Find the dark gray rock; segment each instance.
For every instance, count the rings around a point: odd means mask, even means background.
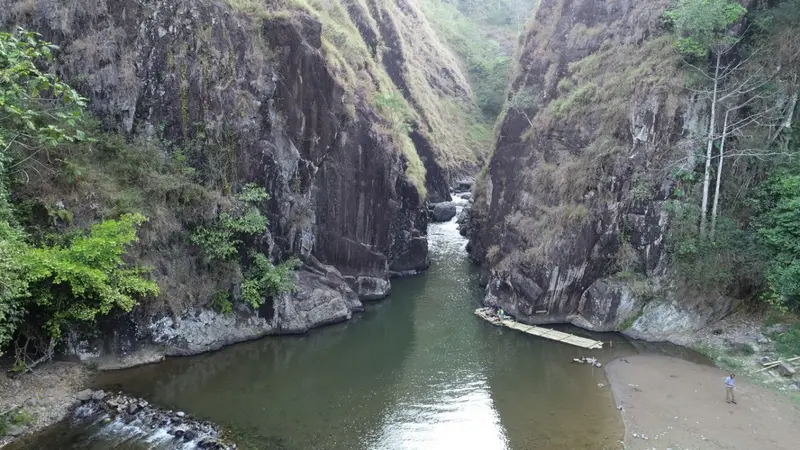
[[[455,204],[448,202],[441,203],[435,204],[433,210],[431,214],[431,220],[434,222],[446,222],[450,220],[457,215],[457,207]]]
[[[512,95],[534,93],[544,100],[533,102],[523,110],[510,110],[498,124],[498,136],[491,160],[475,186],[470,236],[470,257],[481,265],[481,280],[488,284],[485,304],[499,304],[507,311],[515,311],[527,323],[571,323],[596,329],[616,329],[623,324],[640,338],[678,342],[730,313],[738,300],[722,295],[707,297],[678,293],[679,283],[674,283],[665,244],[671,218],[668,199],[676,186],[668,174],[674,161],[688,161],[680,169],[692,170],[699,126],[706,114],[706,105],[684,92],[640,85],[627,92],[615,121],[608,120],[613,108],[596,108],[592,105],[578,106],[572,119],[553,115],[552,100],[563,98],[558,85],[569,80],[570,72],[559,70],[586,58],[612,54],[615,60],[625,60],[626,52],[658,37],[663,26],[662,13],[670,2],[614,2],[614,8],[606,8],[607,2],[575,0],[565,9],[558,0],[544,0],[532,19],[537,23],[536,31],[522,38],[518,54],[523,63],[511,81]],[[603,28],[603,32],[587,41],[564,39],[576,25]],[[616,149],[603,154],[604,162],[600,165],[589,150],[597,148]],[[601,72],[617,70],[606,57],[599,58]],[[622,259],[628,267],[620,269]]]
[[[457,193],[470,191],[475,182],[474,178],[466,178],[457,180],[454,187],[454,191]]]
[[[146,2],[112,2],[123,7],[93,8],[70,7],[53,16],[46,6],[29,8],[30,14],[11,13],[17,8],[0,8],[0,21],[10,30],[18,25],[40,32],[61,48],[54,63],[62,77],[90,98],[89,107],[107,130],[119,130],[129,139],[157,137],[171,148],[198,148],[190,163],[209,188],[237,191],[246,183],[255,183],[269,191],[271,199],[259,206],[270,219],[269,231],[248,243],[248,250],[261,252],[278,261],[297,255],[305,264],[298,274],[301,292],[268,300],[259,311],[239,307],[230,317],[206,310],[215,291],[235,291],[242,278],[241,269],[223,273],[198,262],[197,248],[188,244],[186,223],[207,219],[232,200],[216,191],[207,202],[198,199],[197,217],[169,217],[169,232],[150,232],[130,254],[141,256],[145,265],[157,267],[162,298],[179,299],[184,313],[176,317],[164,301],[142,303],[133,314],[100,321],[101,340],[79,335],[69,337],[69,352],[86,361],[95,361],[104,370],[157,361],[170,354],[194,354],[269,334],[292,333],[347,319],[362,308],[357,297],[375,299],[389,292],[389,275],[428,268],[425,201],[408,177],[409,163],[390,133],[380,131],[381,115],[334,75],[322,50],[322,23],[305,12],[252,20],[223,2],[192,0]],[[426,184],[432,199],[449,200],[449,172],[438,165],[444,150],[427,138],[429,124],[422,124],[411,136],[427,170]],[[93,41],[98,35],[110,36],[108,58],[97,58],[74,48],[73,42]],[[354,294],[342,277],[384,279],[383,285]],[[235,137],[235,151],[224,155],[215,151]],[[315,261],[334,270],[317,273]],[[396,57],[413,57],[398,47]],[[436,67],[456,74],[459,67]]]

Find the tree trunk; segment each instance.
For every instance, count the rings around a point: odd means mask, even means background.
[[[707,140],[707,147],[704,177],[702,207],[701,212],[700,235],[705,237],[706,233],[708,209],[710,182],[711,161],[713,148],[716,114],[718,88],[719,82],[719,75],[721,55],[717,54],[716,59],[713,91],[710,117],[709,130]]]
[[[719,201],[722,174],[724,158],[724,151],[726,139],[728,131],[728,122],[730,111],[726,111],[719,152],[719,157],[716,178],[715,194],[713,203],[711,224],[710,239],[713,240],[715,236]]]

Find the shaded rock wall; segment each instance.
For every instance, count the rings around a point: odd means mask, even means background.
[[[236,292],[243,275],[238,267],[203,263],[198,249],[188,243],[187,233],[192,224],[180,217],[154,218],[144,231],[136,259],[152,267],[162,293],[130,314],[103,323],[103,339],[73,338],[71,351],[85,358],[99,358],[105,367],[118,367],[156,360],[164,355],[197,353],[266,334],[303,332],[312,327],[345,320],[362,307],[360,301],[384,298],[390,290],[389,275],[416,273],[429,265],[426,234],[427,220],[425,201],[406,175],[409,163],[389,125],[372,105],[370,95],[346,84],[332,60],[319,18],[303,10],[288,9],[284,1],[267,2],[260,14],[233,9],[224,2],[201,0],[69,0],[17,0],[0,11],[0,21],[10,27],[20,25],[39,32],[61,47],[53,69],[90,99],[90,108],[109,130],[117,130],[130,138],[162,142],[166,158],[176,151],[183,151],[205,186],[219,193],[202,206],[211,217],[239,187],[250,181],[266,188],[272,197],[264,212],[270,219],[269,232],[246,244],[279,260],[298,254],[304,262],[296,274],[299,290],[270,300],[257,312],[237,304],[233,315],[222,315],[207,308],[214,292]],[[359,5],[349,10],[366,44],[377,53],[380,39]],[[444,150],[427,148],[432,176],[428,183],[439,196],[449,196],[444,174],[434,161]],[[451,91],[468,99],[470,90],[454,62],[446,58],[452,77]],[[376,72],[360,67],[354,76],[379,86]],[[414,54],[400,52],[406,66]],[[383,2],[372,2],[374,11],[387,7]],[[65,208],[82,208],[77,201]],[[86,223],[101,217],[82,217]]]
[[[495,154],[474,188],[475,202],[468,224],[471,258],[483,264],[482,279],[487,285],[486,304],[498,305],[527,323],[571,323],[597,331],[628,329],[638,337],[665,340],[719,318],[731,309],[730,299],[698,299],[679,294],[670,282],[663,242],[670,222],[666,206],[676,193],[672,170],[693,168],[693,145],[702,129],[703,105],[674,85],[681,67],[669,36],[664,36],[662,14],[669,1],[638,2],[632,1],[542,0],[522,39],[516,72],[511,82],[507,113],[501,121]]]

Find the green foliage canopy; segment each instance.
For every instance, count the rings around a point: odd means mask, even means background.
[[[676,42],[676,46],[681,53],[698,58],[706,58],[709,51],[718,52],[736,42],[737,38],[728,34],[728,28],[746,14],[747,10],[736,1],[730,0],[679,0],[674,8],[665,12],[665,16],[672,24],[675,30],[680,36]]]
[[[65,325],[75,321],[92,322],[99,315],[107,314],[116,307],[125,312],[130,312],[137,303],[137,298],[158,294],[158,288],[155,282],[145,279],[146,270],[138,267],[131,267],[123,261],[123,256],[129,247],[136,242],[136,227],[147,220],[141,214],[127,214],[116,220],[107,220],[92,226],[88,234],[76,236],[67,246],[46,246],[28,249],[22,262],[26,267],[26,274],[31,300],[37,313],[45,318],[43,326],[51,337],[59,339]]]
[[[263,188],[251,183],[244,186],[243,190],[235,197],[244,205],[229,212],[221,213],[216,221],[208,226],[200,226],[191,235],[192,242],[200,247],[209,259],[222,261],[234,258],[238,253],[238,248],[242,243],[241,236],[262,234],[267,230],[268,220],[258,209],[258,204],[269,199],[269,196]]]
[[[298,259],[291,259],[276,266],[272,264],[268,258],[262,253],[254,253],[252,256],[252,262],[247,272],[247,278],[243,282],[241,287],[243,300],[254,309],[257,308],[264,303],[264,298],[295,290],[296,286],[292,274],[299,264]]]
[[[767,298],[776,306],[800,311],[800,175],[796,174],[777,175],[763,188],[762,203],[763,212],[758,219],[758,232],[761,242],[770,250],[771,260],[767,269],[766,278],[768,289]]]
[[[13,339],[23,323],[27,330],[41,330],[51,346],[60,339],[66,325],[74,321],[89,322],[117,307],[124,311],[131,311],[138,297],[158,294],[157,284],[144,278],[144,269],[130,266],[123,261],[124,252],[136,241],[136,227],[147,220],[139,214],[125,215],[118,220],[108,220],[95,225],[86,233],[74,229],[72,239],[62,237],[63,243],[56,245],[37,245],[16,218],[16,211],[10,199],[12,177],[24,171],[24,162],[33,158],[42,150],[53,149],[66,142],[90,140],[80,128],[84,115],[85,99],[54,75],[42,72],[36,65],[41,60],[49,60],[55,47],[40,40],[37,34],[18,29],[16,33],[0,33],[0,167],[0,350]]]

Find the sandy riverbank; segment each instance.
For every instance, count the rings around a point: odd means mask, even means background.
[[[0,448],[16,437],[38,431],[63,419],[76,404],[75,393],[84,388],[89,376],[86,368],[82,364],[63,362],[53,362],[39,367],[32,373],[22,375],[12,378],[8,377],[6,367],[0,367],[0,412],[21,409],[28,419],[23,423],[9,426],[10,435],[0,437]]]
[[[765,449],[779,449],[794,450],[800,448],[800,409],[777,392],[751,383],[741,378],[737,380],[737,404],[726,404],[723,382],[726,373],[720,369],[662,355],[636,355],[615,360],[606,366],[606,373],[617,404],[623,408],[621,412],[626,428],[625,444],[627,449],[668,449],[676,450],[697,449],[739,449],[744,450]]]

